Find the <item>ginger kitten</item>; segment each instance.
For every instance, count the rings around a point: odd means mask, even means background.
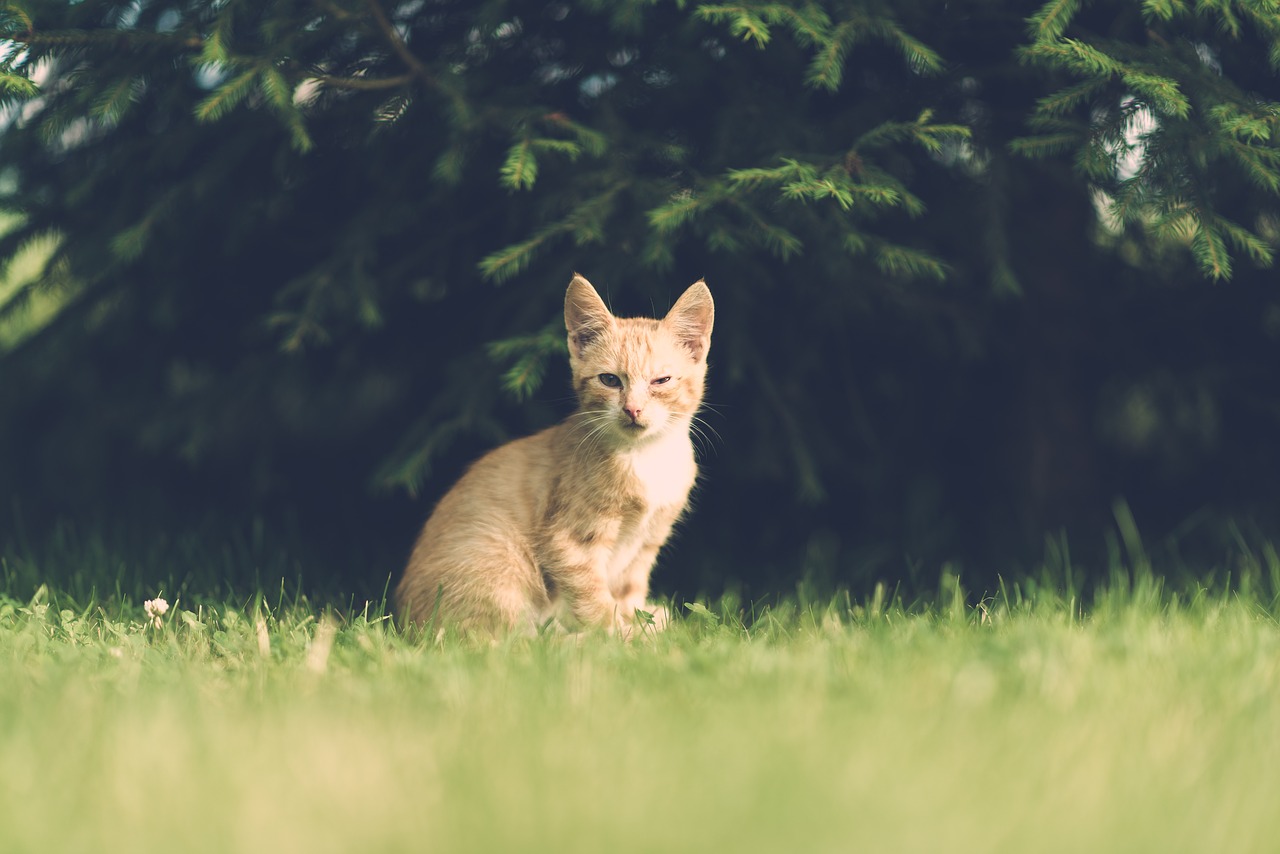
[[[572,626],[626,631],[638,621],[637,610],[654,614],[660,627],[667,616],[647,603],[650,572],[658,553],[687,504],[697,471],[690,434],[691,424],[702,398],[713,319],[713,298],[702,280],[689,287],[662,320],[614,317],[587,279],[575,274],[565,296],[565,315],[572,377],[579,409],[560,424],[501,446],[478,460],[440,501],[422,529],[394,598],[400,620],[422,624],[432,620],[482,630],[536,629],[555,617]]]

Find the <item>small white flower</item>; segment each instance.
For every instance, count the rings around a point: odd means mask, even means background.
[[[149,622],[157,629],[162,628],[162,617],[169,610],[170,606],[168,602],[163,598],[158,597],[155,599],[145,601],[143,605],[145,614]]]

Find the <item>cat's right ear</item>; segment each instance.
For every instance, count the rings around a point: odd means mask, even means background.
[[[613,324],[613,316],[591,283],[581,275],[575,273],[566,293],[565,304],[565,319],[569,348],[574,356],[581,358],[588,346],[606,332]]]

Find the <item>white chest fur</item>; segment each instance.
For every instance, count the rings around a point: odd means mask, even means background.
[[[691,442],[686,434],[678,432],[623,454],[621,460],[632,490],[637,493],[645,505],[640,517],[625,520],[605,570],[606,578],[611,588],[616,589],[619,581],[652,532],[652,520],[664,509],[683,507],[696,477],[696,465]]]
[[[687,434],[677,431],[623,455],[622,460],[633,479],[633,483],[644,499],[648,510],[677,505],[683,505],[696,477],[696,466],[691,442]]]

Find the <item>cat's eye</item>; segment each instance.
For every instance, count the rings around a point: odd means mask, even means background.
[[[598,376],[599,381],[605,386],[611,388],[617,388],[621,387],[622,383],[621,379],[616,375],[609,373],[603,373]]]
[[[659,385],[667,383],[671,380],[671,376],[665,376],[656,378],[651,381],[651,385]]]

